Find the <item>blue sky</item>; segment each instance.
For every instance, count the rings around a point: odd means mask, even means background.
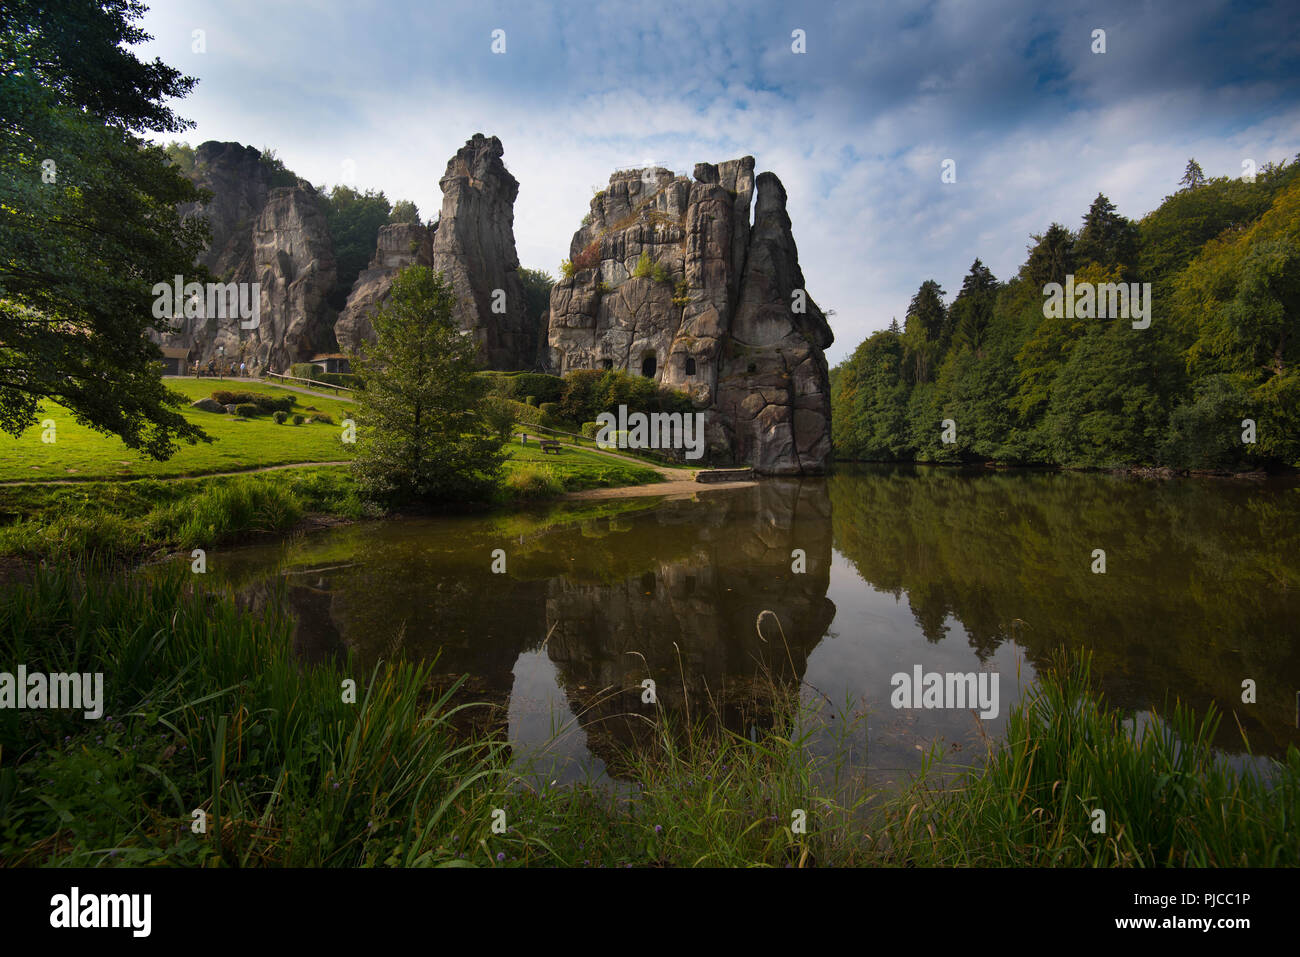
[[[521,183],[514,230],[522,264],[555,273],[593,193],[614,168],[653,162],[679,171],[747,154],[783,180],[809,294],[834,313],[831,363],[844,358],[865,336],[902,314],[920,282],[935,277],[952,297],[976,255],[1003,279],[1021,265],[1030,236],[1057,220],[1075,229],[1096,192],[1105,192],[1128,216],[1141,217],[1175,189],[1189,155],[1210,175],[1241,175],[1243,160],[1280,161],[1300,153],[1300,33],[1293,3],[1111,0],[1085,4],[958,0],[925,3],[655,2],[308,2],[165,0],[147,14],[142,26],[156,38],[140,48],[201,80],[177,110],[198,125],[180,138],[195,144],[212,138],[274,148],[290,167],[317,185],[344,182],[416,201],[426,219],[437,214],[444,163],[474,131],[501,137],[507,165]],[[956,163],[956,183],[941,182],[943,160]],[[493,30],[505,30],[505,54],[492,53]],[[1092,52],[1095,29],[1105,29],[1106,53]],[[806,35],[806,53],[791,51],[796,28]],[[194,30],[204,30],[205,52],[194,52]]]

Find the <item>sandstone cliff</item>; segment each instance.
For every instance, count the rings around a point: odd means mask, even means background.
[[[397,270],[413,261],[430,266],[444,275],[456,295],[455,316],[461,327],[469,331],[477,344],[480,361],[489,368],[504,370],[532,369],[537,363],[539,344],[544,342],[544,327],[528,317],[513,233],[514,204],[520,185],[502,163],[503,148],[498,138],[475,134],[449,161],[439,184],[444,196],[438,221],[433,228],[388,226],[382,231],[372,266],[358,277],[335,331],[341,348],[360,352],[375,337],[370,321],[374,309],[386,298]]]
[[[339,347],[345,351],[362,354],[366,344],[374,341],[374,330],[370,320],[374,312],[389,294],[394,276],[402,268],[413,263],[432,266],[432,245],[437,226],[428,227],[411,223],[399,223],[381,227],[374,256],[367,269],[361,272],[335,325],[335,334]]]
[[[158,330],[161,344],[190,348],[192,361],[202,364],[223,354],[226,361],[262,368],[272,364],[279,369],[333,347],[332,312],[325,299],[336,278],[336,266],[331,236],[318,194],[302,179],[294,186],[271,187],[271,175],[258,150],[238,144],[207,141],[197,148],[193,181],[212,192],[212,200],[183,209],[181,214],[207,216],[213,239],[199,259],[221,282],[260,283],[258,327],[241,330],[239,317],[200,316]]]
[[[513,205],[520,185],[500,161],[504,151],[498,138],[475,134],[449,161],[439,184],[444,197],[432,251],[433,268],[443,273],[457,296],[456,314],[462,328],[469,330],[477,343],[481,360],[491,369],[531,369],[537,351],[538,329],[528,322],[513,232]]]
[[[550,367],[560,374],[576,369],[619,369],[652,377],[659,383],[688,393],[707,415],[708,459],[713,464],[746,464],[771,475],[822,472],[830,463],[830,411],[828,371],[823,351],[834,340],[825,316],[805,291],[782,184],[772,172],[754,178],[754,159],[746,157],[718,164],[697,164],[692,181],[664,169],[619,171],[592,201],[588,222],[574,234],[569,253],[575,271],[552,289],[548,335]],[[656,267],[649,275],[635,275],[641,262]],[[749,211],[756,186],[758,195],[752,226]]]

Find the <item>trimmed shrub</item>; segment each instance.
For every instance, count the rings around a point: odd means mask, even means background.
[[[599,433],[602,427],[601,423],[592,421],[582,423],[580,431],[583,436],[594,439]]]
[[[253,403],[242,403],[236,405],[235,414],[242,417],[249,418],[255,417],[261,414],[263,410],[257,405]]]
[[[285,423],[288,417],[288,413],[282,410],[275,412],[273,417],[275,422],[281,425]]]
[[[247,392],[237,392],[225,390],[218,390],[211,393],[211,397],[223,406],[235,405],[254,402],[256,399],[256,394]]]
[[[516,422],[532,425],[541,425],[543,416],[540,410],[536,406],[517,402],[510,400],[502,400],[510,409]]]
[[[308,418],[308,423],[320,423],[332,425],[336,423],[332,416],[326,413],[317,413]]]
[[[554,420],[559,414],[560,405],[555,402],[544,402],[538,406],[542,422],[548,424]]]
[[[278,397],[264,394],[256,394],[251,399],[252,403],[256,405],[265,413],[273,413],[279,411],[290,412],[297,401],[295,396]]]
[[[300,414],[295,414],[293,417],[293,424],[296,426],[301,425],[305,422],[305,417]]]

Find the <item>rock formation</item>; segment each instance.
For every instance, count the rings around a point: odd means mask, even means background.
[[[772,172],[755,176],[752,156],[717,164],[697,164],[693,182],[662,168],[620,172],[611,176],[609,186],[592,200],[589,220],[575,233],[570,248],[571,273],[552,289],[548,335],[551,368],[561,374],[576,369],[618,369],[654,378],[659,384],[687,392],[706,414],[709,463],[751,466],[769,475],[823,472],[830,462],[830,410],[828,371],[823,351],[834,339],[825,317],[806,292],[787,211],[785,189]],[[757,185],[756,218],[751,227],[749,209]]]
[[[476,134],[449,160],[439,184],[444,195],[439,220],[426,237],[408,233],[381,233],[375,259],[354,285],[336,331],[341,348],[357,351],[374,336],[369,317],[387,295],[396,271],[413,260],[430,266],[444,275],[456,295],[455,315],[461,327],[473,334],[482,364],[502,371],[535,368],[540,342],[544,341],[544,328],[528,318],[513,231],[514,204],[520,185],[502,163],[503,148],[498,138]],[[419,253],[403,261],[411,241],[419,241]]]
[[[462,327],[470,331],[478,345],[481,359],[492,369],[531,369],[537,350],[538,329],[529,327],[513,232],[513,206],[520,184],[505,168],[501,160],[504,151],[498,138],[476,134],[451,158],[439,183],[444,195],[438,227],[433,242],[433,268],[443,273],[455,292],[457,317]]]
[[[190,348],[192,362],[202,364],[223,354],[225,361],[279,369],[333,347],[332,312],[325,299],[337,276],[331,234],[317,192],[304,180],[293,186],[271,187],[271,173],[256,149],[238,144],[207,141],[197,148],[193,180],[213,194],[209,202],[182,209],[182,214],[207,216],[213,239],[199,259],[221,282],[260,283],[258,328],[240,329],[240,317],[203,316],[181,320],[159,330],[161,344]]]
[[[432,244],[437,225],[428,227],[412,223],[383,225],[379,232],[376,251],[367,269],[361,272],[335,325],[335,335],[340,348],[348,352],[363,353],[365,344],[374,340],[374,330],[370,320],[375,310],[388,296],[394,276],[402,268],[413,263],[432,266]]]

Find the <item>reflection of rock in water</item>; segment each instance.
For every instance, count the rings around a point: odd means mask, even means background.
[[[347,648],[331,612],[333,593],[324,577],[310,578],[311,584],[295,583],[295,578],[291,577],[286,588],[286,598],[295,622],[292,641],[294,653],[308,665],[333,661],[339,665],[347,662]]]
[[[492,574],[486,556],[504,542],[490,524],[449,528],[429,523],[380,523],[355,530],[354,561],[288,572],[285,605],[295,618],[294,648],[306,662],[324,662],[352,652],[356,677],[367,679],[378,660],[432,661],[434,690],[466,678],[454,701],[488,704],[460,717],[459,725],[475,733],[506,730],[516,662],[523,652],[543,647],[557,667],[571,706],[585,728],[590,749],[612,765],[619,745],[644,740],[652,725],[630,714],[652,716],[657,712],[641,703],[641,679],[654,678],[659,702],[677,724],[716,712],[735,731],[771,723],[773,693],[798,688],[807,660],[835,614],[827,593],[831,555],[830,501],[824,480],[770,479],[749,490],[713,494],[701,502],[670,502],[643,513],[560,525],[510,551],[509,574]],[[263,608],[271,601],[266,582],[245,590],[245,599]],[[761,641],[755,633],[755,620],[764,609],[775,613],[782,629],[767,620]],[[806,573],[793,573],[791,552],[798,547],[806,553]]]
[[[746,493],[726,497],[722,512],[684,506],[662,509],[652,516],[665,526],[706,519],[687,561],[657,562],[642,573],[613,584],[579,584],[559,578],[550,580],[546,602],[548,653],[561,672],[569,701],[587,733],[589,747],[616,773],[620,748],[649,740],[658,710],[643,701],[642,680],[652,678],[659,704],[675,728],[716,714],[729,730],[740,732],[771,725],[773,697],[797,689],[810,654],[834,618],[834,605],[827,597],[831,551],[830,502],[820,481],[768,480]],[[799,575],[792,571],[792,552],[797,548],[806,552],[807,571]],[[775,613],[780,628],[767,616],[760,640],[754,623],[764,609]]]

